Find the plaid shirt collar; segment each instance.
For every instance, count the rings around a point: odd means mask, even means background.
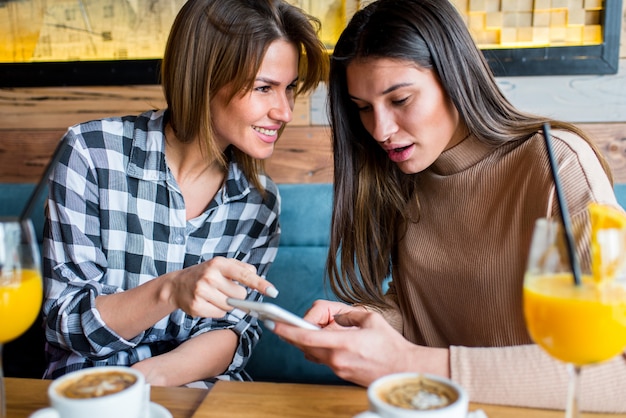
[[[164,126],[167,110],[145,112],[144,126],[134,130],[132,137],[132,142],[129,163],[127,169],[127,176],[147,181],[173,181],[173,177],[167,168],[165,157],[165,145]],[[226,151],[228,155],[228,172],[221,196],[223,202],[240,199],[250,192],[250,184],[236,162],[230,146]]]

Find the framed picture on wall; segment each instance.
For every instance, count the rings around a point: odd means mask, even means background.
[[[502,7],[507,4],[522,8],[524,3],[532,3],[534,8],[530,11],[524,10],[493,12],[484,12],[485,30],[481,32],[473,30],[471,16],[469,22],[471,30],[495,74],[502,76],[569,75],[592,74],[614,74],[618,72],[622,11],[622,0],[573,0],[529,1],[520,0],[516,2],[501,1]],[[494,37],[494,32],[499,33],[500,45],[495,45],[488,40]],[[501,21],[503,25],[497,32],[491,24]]]
[[[0,49],[0,85],[7,86],[110,85],[115,84],[153,84],[158,82],[158,69],[173,19],[186,0],[0,0]]]
[[[154,84],[159,83],[159,65],[173,19],[186,0],[0,0],[0,87]],[[472,35],[483,52],[496,76],[594,74],[614,74],[618,68],[622,0],[553,0],[549,1],[451,0],[463,16]],[[332,52],[333,41],[354,11],[372,1],[360,0],[288,0],[319,18],[322,23],[322,38]]]

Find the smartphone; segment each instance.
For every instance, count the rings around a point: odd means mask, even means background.
[[[272,303],[244,300],[231,298],[227,298],[227,303],[232,306],[247,312],[252,316],[264,321],[269,320],[277,322],[281,322],[293,325],[310,330],[319,330],[319,327],[290,312],[279,306]]]

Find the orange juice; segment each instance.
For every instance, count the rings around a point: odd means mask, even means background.
[[[626,349],[626,291],[623,287],[611,282],[598,284],[589,276],[583,277],[581,286],[575,286],[571,274],[558,274],[560,275],[527,277],[524,286],[524,311],[529,332],[534,341],[552,356],[565,362],[581,366],[608,360]]]
[[[43,293],[41,276],[37,271],[31,270],[21,270],[21,279],[13,280],[9,278],[8,283],[0,282],[0,344],[10,341],[18,337],[30,327],[36,318],[41,306]]]

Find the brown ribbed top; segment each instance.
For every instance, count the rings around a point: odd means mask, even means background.
[[[561,363],[552,360],[531,342],[525,327],[522,309],[522,284],[530,240],[535,220],[551,212],[558,217],[558,206],[553,190],[553,182],[543,136],[538,134],[530,140],[492,148],[471,137],[444,153],[429,169],[420,174],[419,195],[422,213],[419,222],[411,224],[399,247],[398,263],[388,297],[396,301],[400,312],[387,312],[386,317],[410,342],[435,347],[450,347],[452,378],[469,390],[472,401],[553,408],[564,407],[567,376]],[[586,224],[588,202],[595,201],[617,205],[612,187],[594,153],[585,141],[572,133],[556,131],[553,145],[563,187],[574,226]],[[593,373],[583,372],[583,407],[601,411],[626,411],[626,362],[621,358],[610,364],[593,367]]]

